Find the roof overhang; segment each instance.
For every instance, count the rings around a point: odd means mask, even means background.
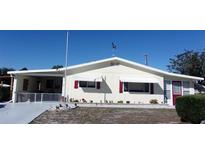
[[[68,72],[70,70],[71,70],[83,67],[87,67],[98,64],[103,63],[115,61],[128,64],[135,67],[143,69],[143,70],[158,74],[162,76],[165,76],[176,77],[188,79],[195,80],[204,80],[204,78],[192,76],[179,74],[167,72],[159,69],[148,66],[131,61],[121,58],[117,57],[114,57],[106,59],[90,62],[77,65],[75,65],[67,67]],[[36,70],[18,71],[12,71],[7,73],[10,74],[14,74],[12,75],[23,74],[21,75],[25,74],[46,73],[50,73],[63,74],[66,68],[62,68],[58,69],[48,69]]]
[[[80,81],[85,81],[98,82],[102,82],[102,77],[98,76],[77,76],[76,78],[75,76],[75,80]]]
[[[63,72],[58,69],[49,69],[45,70],[44,69],[40,70],[34,70],[18,71],[11,71],[7,73],[9,74],[14,75],[18,75],[33,76],[38,76],[43,77],[43,76],[58,77],[63,77]]]
[[[159,80],[155,79],[157,78],[145,77],[120,77],[120,80],[123,82],[138,83],[159,83]]]

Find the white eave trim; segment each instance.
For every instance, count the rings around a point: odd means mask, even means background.
[[[91,62],[80,64],[79,65],[75,65],[67,67],[67,70],[76,69],[82,67],[84,67],[97,64],[99,63],[108,62],[114,60],[120,61],[138,67],[154,72],[161,74],[163,75],[161,76],[165,76],[176,77],[183,78],[195,80],[204,80],[204,78],[192,76],[179,74],[173,73],[168,72],[148,66],[134,62],[121,58],[117,57],[113,57],[111,58],[105,59]],[[37,70],[19,71],[13,71],[7,73],[9,74],[19,74],[36,73],[42,73],[57,72],[61,73],[66,70],[64,69],[66,68],[62,68],[58,69],[53,69],[41,70]]]
[[[140,83],[160,83],[159,80],[155,79],[157,78],[145,77],[120,77],[120,80],[123,82]]]
[[[102,77],[96,76],[88,76],[90,77],[86,76],[78,76],[74,78],[74,80],[81,81],[85,81],[98,82],[102,82]]]
[[[59,70],[61,69],[42,69],[40,70],[33,70],[19,71],[9,71],[8,74],[23,74],[38,73],[54,73],[52,72],[58,73],[59,71],[59,73],[63,72]]]

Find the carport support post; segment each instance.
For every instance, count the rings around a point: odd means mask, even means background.
[[[34,100],[35,98],[35,103],[36,101],[36,96],[37,94],[35,92],[34,96],[35,96]]]
[[[43,102],[43,93],[41,93],[41,102]]]
[[[14,76],[13,85],[12,98],[13,103],[16,103],[17,101],[17,91],[18,81],[17,76]]]

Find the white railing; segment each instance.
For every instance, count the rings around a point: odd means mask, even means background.
[[[62,94],[60,93],[32,93],[18,92],[17,95],[17,102],[40,102],[55,101],[61,101],[62,97]]]

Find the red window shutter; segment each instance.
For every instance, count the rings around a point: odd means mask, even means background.
[[[119,81],[119,93],[123,93],[123,82]]]
[[[78,89],[78,81],[76,79],[74,82],[74,88],[77,89]]]
[[[97,82],[97,89],[100,89],[101,83],[99,82]]]

